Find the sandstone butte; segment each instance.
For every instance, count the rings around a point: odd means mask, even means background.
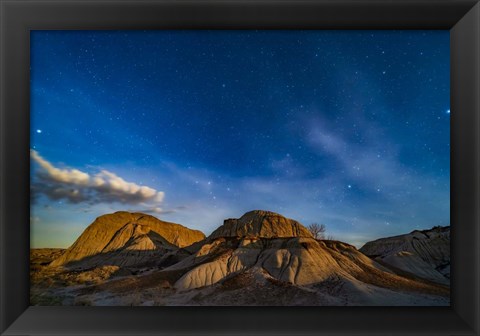
[[[308,229],[298,222],[273,212],[260,210],[254,210],[244,214],[240,219],[226,219],[223,225],[214,231],[208,238],[212,239],[220,237],[246,237],[269,238],[305,237],[312,238],[312,236]]]
[[[190,229],[178,224],[162,221],[152,216],[141,213],[132,213],[122,211],[98,217],[61,256],[53,261],[49,266],[56,266],[78,264],[85,263],[84,268],[91,267],[101,264],[108,264],[126,266],[138,263],[153,256],[190,245],[205,238],[204,234],[200,231]]]
[[[164,270],[181,275],[173,284],[176,289],[182,291],[214,285],[247,273],[254,273],[258,277],[268,277],[283,283],[304,286],[312,285],[335,279],[349,284],[353,288],[363,288],[367,284],[383,287],[409,290],[436,291],[428,285],[419,283],[400,277],[360,252],[354,246],[338,241],[323,241],[314,239],[308,230],[298,222],[272,212],[258,210],[247,213],[238,219],[228,219],[206,239],[186,248],[191,254]]]

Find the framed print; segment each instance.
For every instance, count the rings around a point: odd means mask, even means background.
[[[31,31],[30,167],[31,224],[30,305],[149,306],[449,306],[450,248],[449,167],[450,146],[449,31],[299,30],[149,30],[145,31]]]
[[[478,149],[480,7],[476,1],[392,2],[241,2],[219,1],[182,2],[146,1],[39,2],[2,1],[1,226],[1,330],[4,335],[35,334],[418,334],[478,335],[479,298]]]

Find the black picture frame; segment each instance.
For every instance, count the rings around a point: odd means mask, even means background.
[[[1,47],[0,182],[0,332],[4,335],[141,335],[145,334],[172,335],[257,335],[479,335],[480,277],[479,222],[480,88],[480,4],[472,0],[391,0],[387,1],[363,0],[176,0],[116,0],[62,0],[0,0]],[[452,286],[450,307],[180,307],[29,307],[29,300],[29,82],[29,30],[167,29],[449,29],[451,36],[451,218]]]

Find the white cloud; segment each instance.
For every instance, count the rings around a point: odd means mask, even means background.
[[[160,192],[152,188],[145,186],[141,186],[131,182],[128,182],[114,173],[104,170],[94,176],[92,180],[93,182],[91,188],[98,191],[103,196],[104,200],[112,202],[119,201],[123,203],[137,203],[147,201],[152,201],[158,203],[162,202],[164,197],[164,192]]]
[[[55,168],[51,163],[47,161],[39,155],[37,151],[33,150],[30,150],[31,156],[34,161],[38,163],[41,168],[43,168],[44,172],[51,180],[63,183],[68,183],[82,185],[87,185],[90,179],[89,175],[76,169],[63,169]]]
[[[165,196],[164,192],[155,189],[147,186],[142,186],[132,182],[129,182],[112,172],[103,170],[93,176],[77,169],[61,169],[56,167],[45,159],[35,150],[30,150],[31,158],[39,165],[40,170],[36,172],[36,182],[33,183],[32,190],[36,195],[42,194],[53,200],[57,200],[64,199],[72,203],[88,202],[95,203],[103,202],[108,203],[112,203],[139,204],[145,202],[161,203]]]

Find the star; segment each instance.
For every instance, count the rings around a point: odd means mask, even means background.
[[[105,166],[131,182],[164,191],[169,203],[180,210],[169,215],[171,220],[206,231],[230,216],[241,216],[243,210],[261,209],[275,211],[309,223],[323,215],[327,226],[339,232],[351,222],[358,232],[348,232],[346,236],[357,234],[368,226],[369,239],[396,233],[382,227],[389,221],[391,229],[399,224],[398,232],[409,232],[413,225],[449,220],[449,141],[448,52],[448,32],[435,32],[435,38],[425,40],[416,32],[356,32],[352,35],[320,32],[273,33],[277,37],[265,44],[271,33],[265,31],[219,34],[203,31],[184,33],[180,39],[174,32],[146,32],[148,39],[135,34],[113,32],[66,35],[43,32],[34,35],[32,66],[32,120],[40,121],[31,128],[32,147],[54,163],[96,175],[96,167]],[[445,207],[431,207],[429,200],[411,198],[424,179],[423,192],[444,203]],[[40,201],[58,206],[54,189]],[[143,204],[116,204],[111,207],[142,209]],[[98,205],[98,215],[104,214],[111,205],[107,203]],[[60,210],[78,207],[66,198]],[[75,218],[73,225],[85,225],[91,218]],[[434,122],[436,132],[426,132],[427,122]],[[405,213],[417,215],[416,221],[404,221]],[[56,102],[54,92],[65,92],[67,96]],[[68,245],[77,237],[69,236],[60,243]],[[117,44],[115,35],[125,41],[126,49]],[[209,216],[199,216],[199,209],[209,209]],[[36,213],[43,214],[42,204],[33,206]],[[41,166],[31,174],[43,182],[38,172]],[[52,211],[43,218],[45,222],[56,214]],[[293,56],[297,52],[307,57],[301,60]],[[175,78],[164,87],[163,78]],[[118,128],[125,129],[125,136],[118,136]],[[45,138],[40,126],[48,128]],[[56,128],[72,130],[57,133]],[[408,99],[418,94],[422,99]],[[390,41],[401,35],[396,44]],[[70,113],[57,113],[64,108]]]

